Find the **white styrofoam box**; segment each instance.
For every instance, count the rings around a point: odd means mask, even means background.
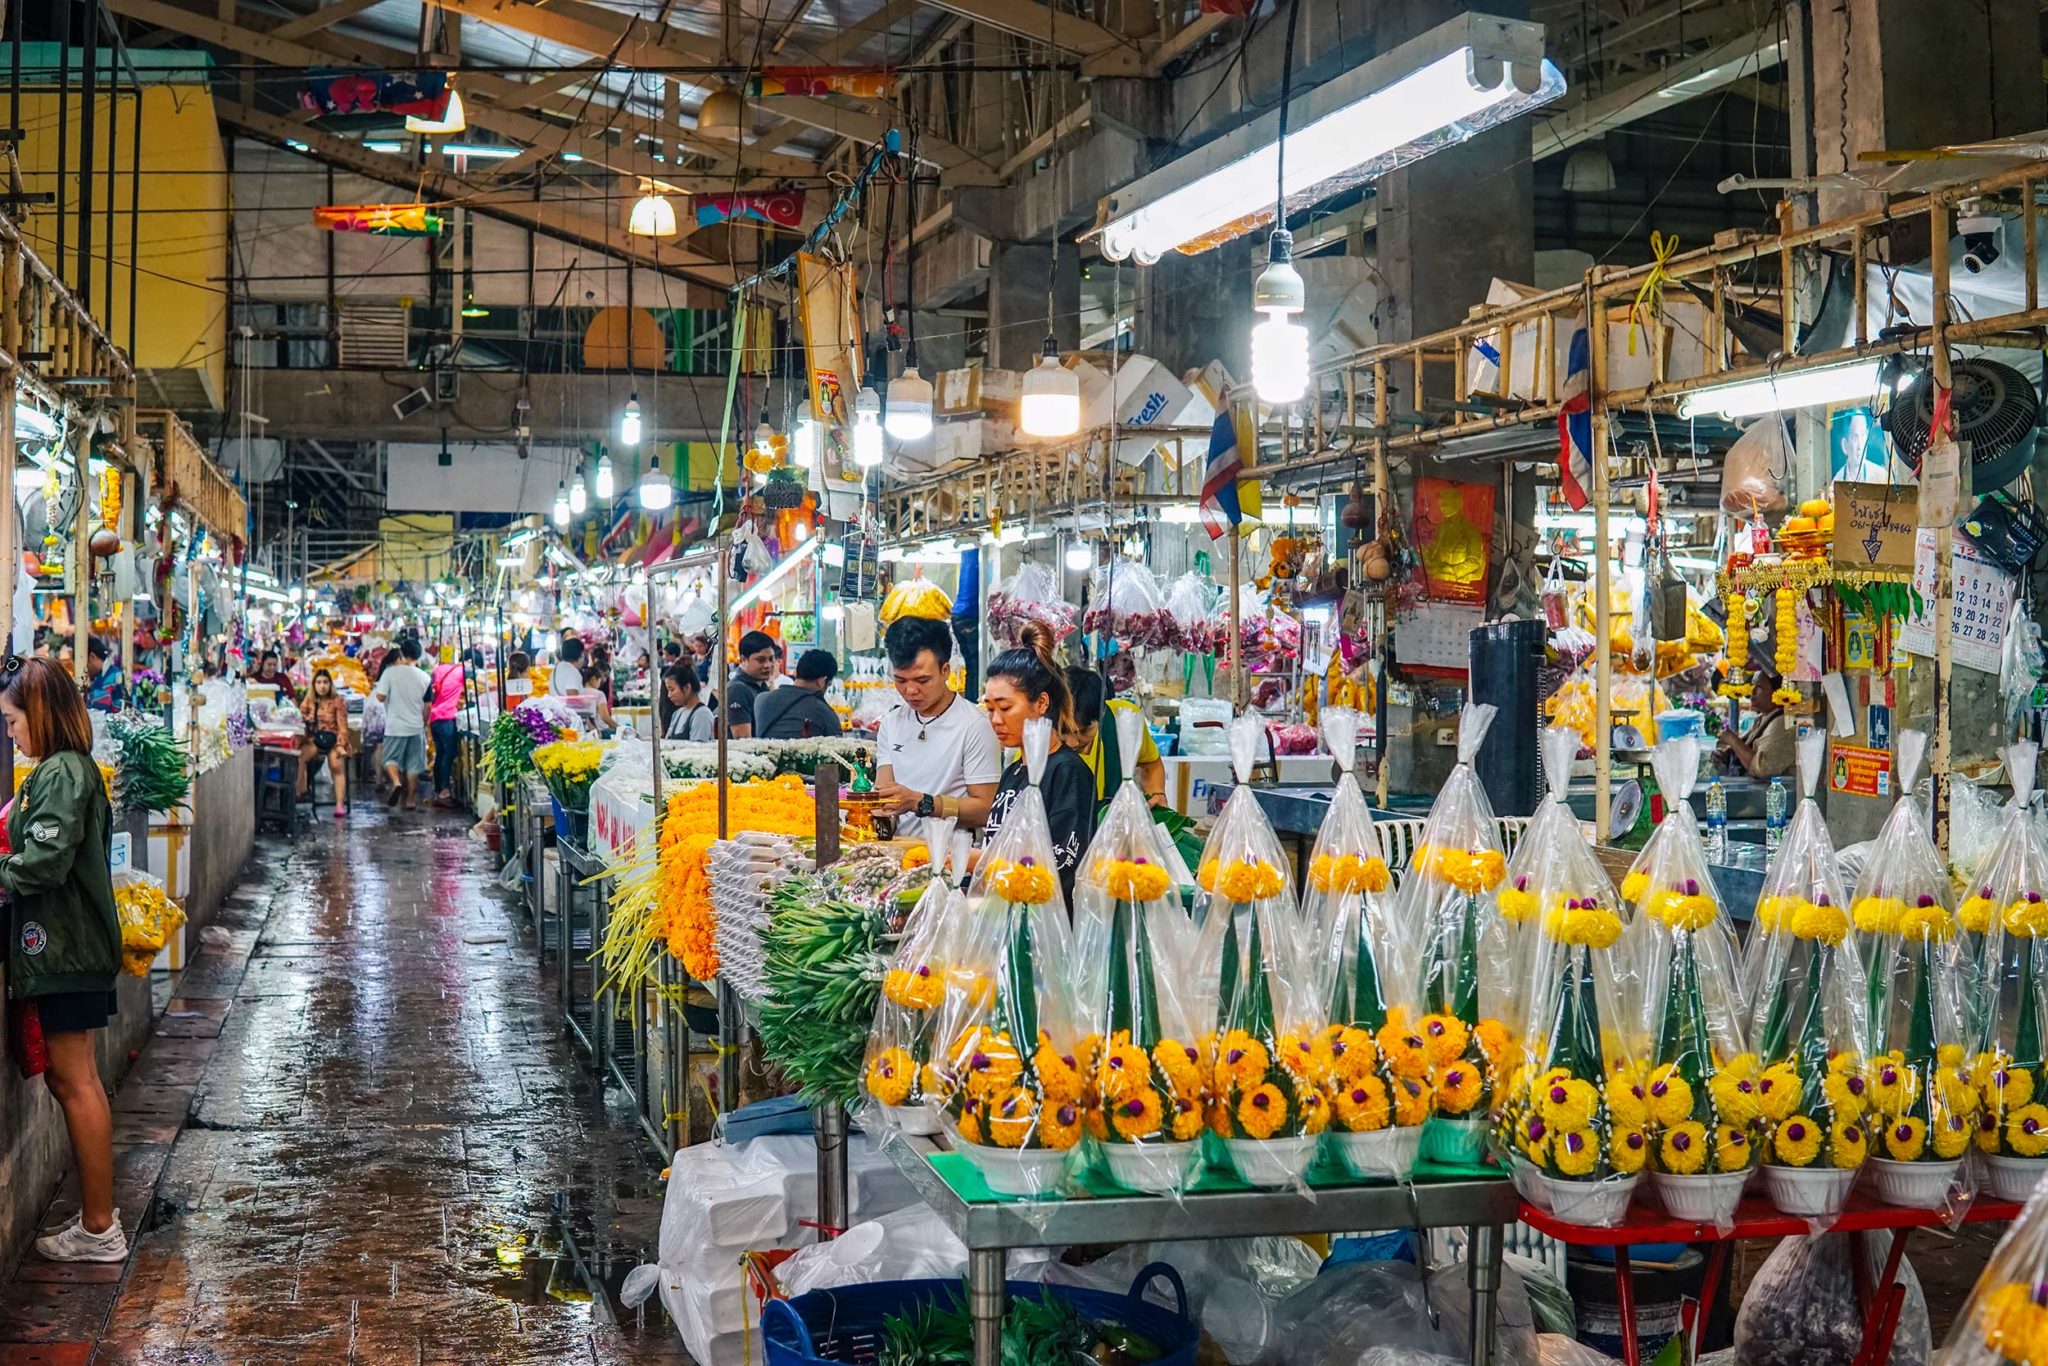
[[[559,872],[560,861],[558,851],[551,847],[542,851],[541,899],[542,913],[544,917],[556,915],[557,911]]]
[[[664,1268],[660,1285],[660,1293],[664,1306],[677,1326],[692,1360],[698,1366],[748,1366],[749,1335],[743,1322],[741,1331],[715,1329],[700,1296],[691,1293],[687,1280]]]
[[[932,457],[935,469],[959,460],[979,458],[983,451],[984,422],[979,419],[936,423],[932,440]]]
[[[774,1135],[735,1145],[706,1144],[678,1151],[673,1159],[662,1219],[661,1258],[665,1266],[686,1258],[697,1263],[715,1260],[720,1255],[779,1245],[801,1218],[811,1218],[816,1206],[816,1163],[814,1142],[808,1135]]]
[[[1187,381],[1192,391],[1210,405],[1213,421],[1213,413],[1222,407],[1234,382],[1233,378],[1222,360],[1212,360],[1197,371],[1192,372]]]
[[[985,368],[980,371],[980,402],[983,407],[1006,404],[1014,404],[1021,399],[1022,371],[991,368]]]
[[[1113,415],[1119,427],[1131,428],[1175,426],[1189,406],[1193,394],[1189,387],[1153,358],[1134,354],[1118,361],[1114,375],[1085,361],[1075,361],[1072,367],[1080,382],[1084,428],[1108,425]]]
[[[1538,379],[1548,375],[1548,370],[1539,370],[1539,361],[1545,361],[1540,343],[1540,325],[1534,320],[1505,330],[1499,328],[1474,336],[1468,344],[1466,359],[1466,387],[1469,392],[1537,401]],[[1490,283],[1484,305],[1494,307],[1513,305],[1539,292],[1535,288],[1495,277]],[[1507,367],[1505,375],[1500,367],[1503,360]]]
[[[148,844],[148,868],[166,883],[166,894],[182,902],[190,895],[191,854],[188,828],[163,826],[152,823]]]
[[[915,1191],[890,1158],[876,1147],[865,1134],[855,1134],[850,1141],[848,1153],[849,1215],[859,1219],[870,1219],[919,1203]]]

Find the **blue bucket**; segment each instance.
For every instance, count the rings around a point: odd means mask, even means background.
[[[876,1360],[886,1318],[906,1315],[930,1302],[959,1307],[965,1295],[960,1281],[930,1279],[878,1282],[810,1292],[791,1300],[771,1300],[763,1308],[761,1324],[767,1366],[868,1366]],[[1155,1345],[1162,1354],[1151,1366],[1193,1366],[1200,1333],[1188,1316],[1186,1290],[1177,1272],[1165,1263],[1152,1263],[1139,1272],[1127,1294],[1023,1282],[1009,1282],[1008,1293],[1012,1299],[1061,1298],[1090,1321],[1124,1327]],[[1143,1298],[1147,1286],[1162,1277],[1174,1292],[1177,1309],[1167,1310]]]

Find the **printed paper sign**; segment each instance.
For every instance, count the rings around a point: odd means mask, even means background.
[[[1886,797],[1891,795],[1891,774],[1892,756],[1888,750],[1836,744],[1831,751],[1831,790],[1847,794],[1871,797]]]

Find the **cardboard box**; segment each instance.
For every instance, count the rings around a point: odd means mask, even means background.
[[[980,406],[986,409],[1016,404],[1021,398],[1022,373],[1018,371],[989,368],[984,368],[979,371]]]
[[[934,413],[943,416],[964,415],[978,410],[982,403],[982,370],[978,367],[963,368],[940,371],[934,380]]]

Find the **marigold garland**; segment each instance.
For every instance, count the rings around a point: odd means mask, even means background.
[[[718,967],[715,933],[716,917],[710,894],[708,854],[717,837],[717,784],[704,781],[681,789],[670,798],[659,836],[659,882],[670,951],[694,980],[705,981],[715,977]],[[815,802],[797,776],[730,784],[727,799],[728,828],[807,838],[815,833]]]
[[[1139,858],[1134,860],[1106,860],[1098,866],[1098,883],[1115,901],[1148,902],[1162,898],[1172,889],[1171,877],[1163,867]]]
[[[1361,856],[1354,854],[1326,855],[1313,858],[1310,868],[1310,883],[1316,890],[1338,894],[1360,891],[1379,894],[1390,885],[1390,874],[1383,860],[1375,856]]]
[[[987,887],[993,894],[1014,905],[1035,906],[1049,903],[1058,892],[1058,882],[1053,870],[1036,865],[1030,858],[1000,864],[990,869]]]

